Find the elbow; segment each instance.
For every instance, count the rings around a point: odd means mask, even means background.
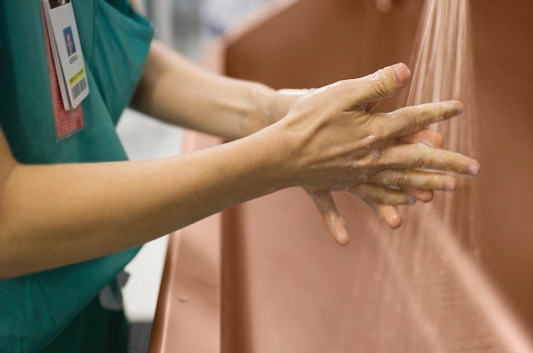
[[[12,235],[9,229],[8,223],[5,219],[5,210],[4,199],[3,195],[6,193],[0,193],[0,204],[0,281],[12,278],[16,276],[12,268],[13,266],[10,254],[13,251],[10,247],[10,239],[12,239]]]
[[[17,223],[21,221],[15,217],[19,212],[11,212],[11,200],[19,195],[12,195],[12,192],[20,165],[13,157],[2,132],[0,128],[0,225],[0,280],[4,280],[20,276],[25,274],[22,270],[23,266],[20,266],[20,254],[18,254],[13,245],[18,236],[14,230]]]
[[[18,277],[27,274],[22,270],[24,266],[20,266],[22,257],[17,251],[15,246],[17,238],[21,236],[16,233],[17,225],[20,221],[16,216],[21,212],[11,212],[11,204],[10,200],[13,196],[10,192],[13,188],[14,176],[16,168],[18,165],[13,159],[13,163],[8,164],[9,168],[6,168],[5,173],[0,174],[0,281]]]
[[[8,280],[30,274],[32,271],[25,270],[25,267],[17,263],[4,258],[2,254],[0,254],[0,281]]]
[[[38,272],[40,268],[35,264],[38,259],[35,247],[31,247],[29,243],[20,240],[27,238],[27,231],[23,225],[24,219],[11,215],[7,221],[4,214],[0,210],[0,280],[6,280]]]
[[[9,239],[13,237],[5,230],[5,226],[0,222],[0,281],[18,277],[24,274],[16,263],[15,259],[18,257],[14,252],[10,243]]]

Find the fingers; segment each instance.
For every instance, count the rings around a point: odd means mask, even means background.
[[[408,135],[402,136],[398,138],[398,141],[402,143],[407,143],[414,144],[418,143],[437,148],[442,148],[444,144],[444,137],[438,132],[430,130],[426,128],[422,129]]]
[[[400,214],[395,206],[389,205],[384,205],[370,202],[366,204],[368,204],[373,210],[390,228],[395,229],[399,228],[402,223],[402,219]]]
[[[373,202],[379,204],[400,205],[405,204],[412,205],[416,203],[416,198],[403,190],[396,190],[376,184],[362,184],[350,189],[349,192],[360,198],[366,202]]]
[[[432,190],[409,189],[408,189],[407,191],[412,195],[418,200],[425,203],[430,202],[433,198],[434,195]]]
[[[389,227],[395,229],[401,226],[402,220],[400,215],[395,206],[405,204],[412,205],[416,202],[416,198],[408,192],[400,190],[396,190],[373,184],[362,184],[351,189],[349,192],[356,196],[366,203]]]
[[[473,177],[478,176],[480,169],[480,165],[476,160],[469,158],[458,153],[416,145],[395,145],[388,148],[381,154],[378,165],[384,169],[411,169],[415,168],[428,170],[445,171],[453,172]]]
[[[417,170],[409,170],[387,169],[375,174],[367,180],[371,182],[390,187],[391,186],[403,189],[432,190],[438,190],[451,192],[456,190],[457,186],[457,182],[452,176],[441,173],[429,172]]]
[[[402,223],[402,218],[395,206],[404,204],[412,205],[416,202],[417,198],[427,198],[427,191],[413,189],[408,191],[396,190],[374,184],[361,184],[351,189],[350,192],[363,201],[390,227],[394,229],[400,227]],[[329,232],[340,246],[348,244],[348,236],[344,226],[344,222],[340,216],[330,192],[324,191],[309,193],[318,209]],[[419,193],[418,197],[413,195]]]
[[[339,245],[348,245],[348,235],[344,226],[344,222],[339,214],[331,194],[327,191],[319,191],[317,192],[309,193],[321,214],[323,220],[330,233]]]
[[[394,95],[401,91],[405,86],[410,78],[411,72],[405,64],[401,63],[387,67],[365,77],[354,80],[346,81],[356,93],[354,97],[356,101],[357,106],[376,102]]]
[[[452,118],[462,113],[464,109],[464,105],[458,101],[445,101],[447,102],[430,103],[402,108],[388,114],[384,114],[380,115],[383,122],[391,136],[400,136],[410,134],[429,125]]]

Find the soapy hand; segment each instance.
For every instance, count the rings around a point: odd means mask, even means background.
[[[443,172],[448,171],[475,177],[479,172],[479,164],[474,160],[453,152],[441,150],[443,140],[441,134],[425,129],[427,125],[454,117],[463,111],[462,103],[455,101],[427,104],[399,109],[389,113],[372,113],[380,101],[397,93],[407,85],[410,73],[403,63],[381,70],[364,78],[342,81],[319,89],[307,91],[278,91],[278,106],[272,109],[276,115],[283,115],[289,106],[287,115],[276,124],[290,135],[289,159],[292,164],[290,179],[306,189],[311,195],[321,213],[330,232],[339,244],[347,244],[348,237],[330,194],[334,190],[348,191],[363,200],[392,228],[401,226],[401,218],[396,208],[397,205],[414,203],[418,200],[426,202],[431,200],[433,190],[453,191],[456,187],[456,180]]]
[[[434,190],[451,192],[456,190],[457,184],[455,178],[444,173],[426,172],[414,169],[412,170],[385,170],[370,178],[366,183],[355,187],[350,190],[351,194],[361,199],[390,227],[394,229],[401,226],[402,218],[396,206],[401,205],[414,205],[417,201],[428,202],[432,200]],[[321,191],[310,194],[320,212],[324,222],[332,236],[336,239],[339,244],[345,244],[348,239],[347,233],[344,227],[344,222],[337,209],[329,191]],[[401,143],[423,144],[435,148],[442,148],[444,141],[441,134],[424,128],[412,134],[401,137],[397,140]]]
[[[414,169],[412,170],[389,170],[379,173],[364,184],[352,188],[351,193],[362,200],[392,228],[396,228],[401,225],[402,219],[396,207],[398,205],[412,205],[417,201],[428,202],[432,200],[434,190],[454,191],[457,184],[454,177],[441,173],[427,173]],[[294,102],[312,91],[308,89],[283,89],[275,92],[268,103],[266,111],[258,114],[264,120],[260,123],[265,127],[276,122],[286,115]],[[344,243],[347,236],[342,219],[339,214],[329,191],[319,191],[310,194],[320,212],[324,222],[332,236],[340,243]],[[435,148],[442,148],[444,140],[441,134],[423,127],[419,131],[397,138],[398,142],[424,145]],[[382,100],[366,104],[366,111],[370,113],[375,110]]]

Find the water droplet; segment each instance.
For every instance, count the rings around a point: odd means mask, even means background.
[[[363,143],[364,143],[366,148],[369,149],[374,142],[376,138],[374,134],[373,136],[372,134],[363,139]]]

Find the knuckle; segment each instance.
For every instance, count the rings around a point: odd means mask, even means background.
[[[382,128],[376,128],[374,132],[372,133],[373,139],[370,141],[374,144],[375,144],[383,140],[385,135]]]
[[[424,180],[424,181],[421,186],[423,186],[420,188],[427,190],[433,189],[438,187],[439,182],[438,177],[431,177]]]
[[[374,129],[373,134],[375,137],[375,141],[378,142],[384,141],[389,139],[391,134],[391,129],[387,127],[387,125],[380,124]]]
[[[381,127],[377,127],[373,129],[372,130],[368,136],[362,140],[364,146],[368,148],[373,147],[380,143],[380,142],[384,140],[385,133],[384,133],[382,128]]]
[[[408,199],[406,195],[402,192],[395,191],[391,191],[388,195],[385,195],[385,196],[381,202],[383,204],[395,205],[407,203]]]
[[[374,201],[379,204],[389,204],[393,203],[392,198],[392,196],[381,193],[374,195]]]
[[[417,127],[422,127],[426,125],[430,114],[429,114],[428,110],[420,106],[417,106],[415,112],[415,123]]]
[[[377,143],[378,142],[382,141],[384,139],[385,133],[382,127],[378,127],[373,131],[373,135],[374,137],[373,142]]]
[[[411,177],[407,174],[403,172],[400,172],[396,175],[395,180],[395,185],[396,185],[400,187],[404,187],[410,185],[411,179]]]
[[[413,163],[416,168],[423,168],[427,167],[428,163],[426,158],[425,158],[424,154],[420,153],[417,153],[414,157],[414,163]]]
[[[372,166],[373,168],[373,157],[370,155],[368,155],[363,158],[357,160],[355,169],[366,170],[364,169],[369,170]]]
[[[365,175],[368,180],[368,176],[372,175],[374,170],[376,170],[379,160],[376,159],[376,154],[372,153],[370,153],[364,157],[359,159],[356,161],[354,169],[365,170]]]
[[[382,78],[380,74],[374,81],[372,85],[373,88],[376,95],[381,98],[385,98],[388,97],[388,91],[386,83],[383,77]]]
[[[457,160],[458,159],[450,159],[449,161],[447,170],[453,171],[457,171],[458,172],[464,170],[465,163]]]

